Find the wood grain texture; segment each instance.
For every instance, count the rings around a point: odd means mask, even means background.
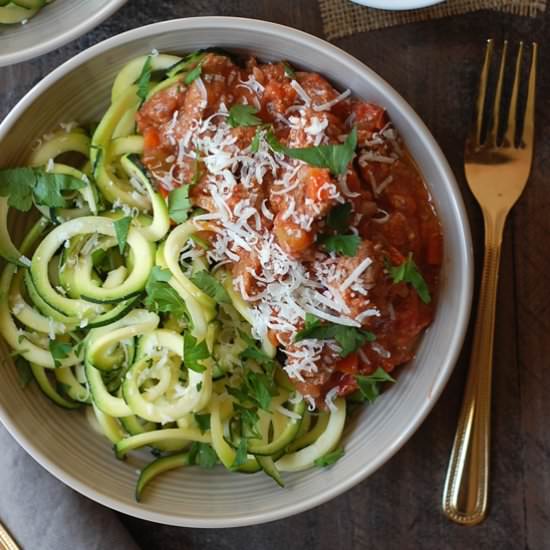
[[[471,220],[478,268],[482,251],[482,219],[465,183],[462,169],[464,136],[468,127],[485,38],[538,40],[541,46],[537,115],[537,150],[531,179],[523,196],[512,213],[505,234],[496,322],[491,499],[490,517],[481,526],[466,528],[449,523],[440,512],[441,492],[460,405],[470,345],[469,337],[449,385],[422,427],[390,462],[361,484],[335,500],[296,517],[261,526],[223,530],[184,529],[156,525],[126,517],[121,518],[143,548],[149,550],[279,550],[318,549],[323,550],[376,549],[542,549],[550,547],[550,315],[550,140],[547,129],[550,125],[550,13],[535,20],[487,12],[393,28],[345,38],[336,43],[374,69],[403,95],[429,126],[444,151],[460,183]],[[140,25],[166,19],[202,15],[227,15],[253,17],[286,24],[321,36],[321,23],[316,0],[196,0],[192,2],[130,0],[125,8],[90,34],[43,58],[0,70],[0,117],[4,117],[19,98],[52,69],[81,50],[112,35]]]

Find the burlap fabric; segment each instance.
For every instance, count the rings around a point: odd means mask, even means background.
[[[325,35],[329,39],[335,39],[361,32],[403,24],[467,13],[482,10],[493,10],[511,13],[522,16],[535,17],[545,11],[548,0],[450,0],[434,6],[422,9],[405,11],[389,11],[370,8],[353,3],[349,0],[319,0]]]

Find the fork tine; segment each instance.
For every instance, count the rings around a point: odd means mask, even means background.
[[[478,97],[477,97],[475,109],[475,125],[474,129],[475,145],[477,146],[481,145],[481,136],[484,114],[484,109],[488,83],[488,79],[493,52],[494,42],[492,38],[487,41],[482,69],[480,76]]]
[[[523,52],[523,40],[519,44],[516,62],[514,79],[508,115],[507,128],[504,138],[504,143],[514,146],[516,142],[517,112],[520,78]]]
[[[538,50],[538,44],[534,42],[532,45],[532,54],[529,74],[528,93],[524,117],[523,134],[521,141],[527,148],[532,148],[534,139],[535,100],[536,77]]]
[[[505,39],[503,46],[498,77],[491,118],[492,122],[486,140],[490,145],[497,146],[498,136],[500,124],[500,116],[502,92],[507,55],[508,41]]]

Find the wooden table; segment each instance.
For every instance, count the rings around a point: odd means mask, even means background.
[[[274,550],[407,549],[541,549],[550,547],[550,135],[550,12],[534,20],[489,12],[480,13],[366,33],[337,41],[338,45],[369,65],[398,90],[426,122],[443,149],[461,185],[471,221],[478,264],[482,250],[482,226],[480,214],[464,180],[462,165],[463,143],[471,112],[484,38],[537,40],[541,45],[537,116],[537,150],[531,179],[507,226],[502,261],[495,343],[491,514],[485,523],[473,529],[450,524],[440,513],[441,490],[461,399],[470,346],[468,338],[460,360],[443,395],[423,425],[399,453],[371,477],[342,496],[318,508],[289,519],[255,527],[223,530],[200,530],[161,526],[122,516],[122,520],[144,549]],[[179,0],[130,0],[125,8],[89,35],[40,59],[0,70],[0,117],[4,116],[26,91],[59,64],[89,46],[122,31],[164,19],[204,15],[231,15],[264,19],[292,26],[322,37],[321,20],[316,0],[198,0],[186,2]]]

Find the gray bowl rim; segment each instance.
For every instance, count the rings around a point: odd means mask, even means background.
[[[27,47],[15,52],[7,54],[0,54],[0,67],[12,65],[33,59],[39,57],[65,45],[80,37],[99,25],[113,14],[125,4],[128,0],[110,0],[110,2],[106,5],[93,16],[83,21],[79,24],[59,34],[53,34],[51,39],[36,45]],[[35,15],[39,17],[40,13]]]

